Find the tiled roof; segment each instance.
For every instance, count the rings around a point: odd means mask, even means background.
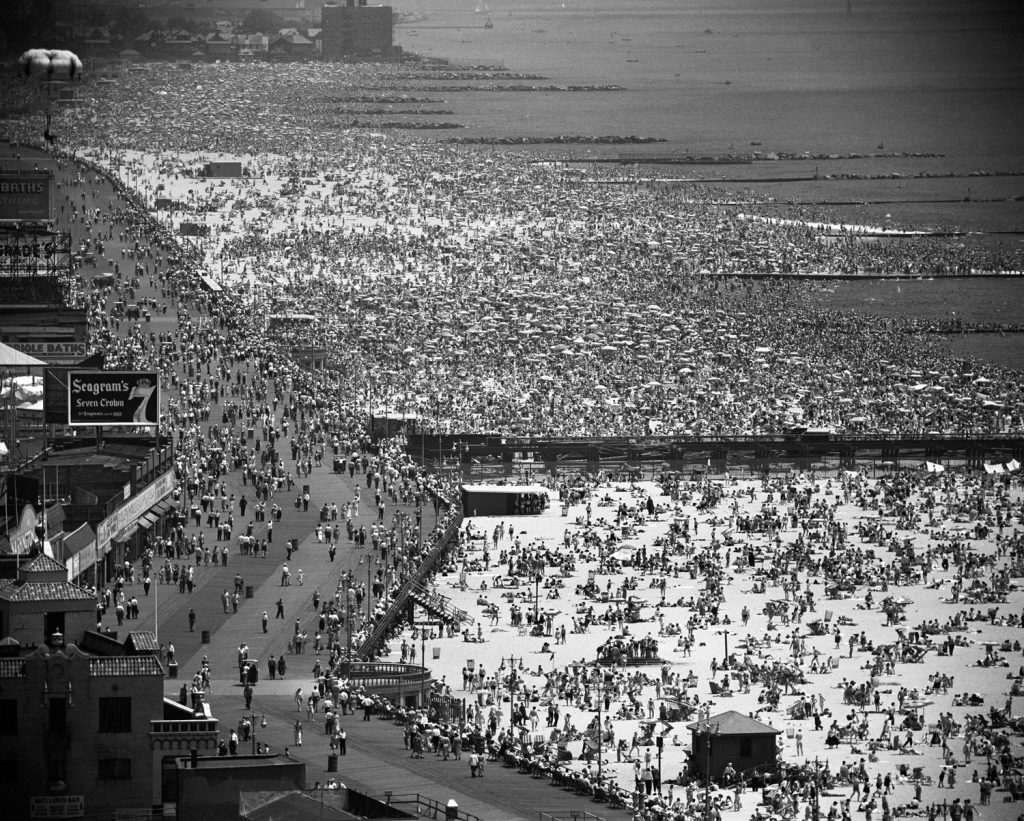
[[[0,660],[0,679],[13,678],[24,678],[26,674],[24,661],[19,658],[5,658]]]
[[[780,734],[781,731],[765,723],[733,710],[729,710],[710,718],[709,721],[712,735],[747,735]],[[700,731],[702,722],[696,722],[685,726],[687,729]]]
[[[146,652],[150,651],[159,652],[160,646],[156,639],[154,631],[129,631],[126,643],[130,642],[132,647],[137,651]]]
[[[89,523],[85,523],[64,538],[64,548],[66,555],[72,556],[81,551],[91,543],[95,541],[96,535]]]
[[[21,568],[21,572],[66,572],[67,568],[62,564],[51,557],[44,554],[40,554]]]
[[[18,586],[11,580],[1,580],[0,585],[0,599],[15,602],[79,601],[86,602],[95,601],[95,597],[79,587],[68,582],[27,582]]]
[[[100,658],[90,658],[89,663],[90,676],[97,677],[144,676],[164,676],[164,669],[156,657],[148,655],[126,656]]]

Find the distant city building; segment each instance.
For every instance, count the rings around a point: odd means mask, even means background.
[[[392,45],[393,35],[392,7],[359,5],[353,0],[347,0],[346,5],[326,4],[322,7],[321,23],[323,59],[335,61],[387,62],[394,60],[395,50]]]

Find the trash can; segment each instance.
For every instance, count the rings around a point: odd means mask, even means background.
[[[172,661],[168,663],[167,669],[168,677],[174,679],[178,678],[178,665],[176,661]]]
[[[245,585],[245,599],[252,599],[254,596],[254,587],[250,585]]]
[[[254,437],[254,428],[250,426],[250,427],[247,428],[247,438],[251,441]]]
[[[201,643],[205,645],[210,643],[210,630],[201,630]]]
[[[339,475],[342,471],[342,460],[336,457],[333,461],[333,472]]]
[[[453,799],[449,799],[446,806],[445,813],[445,821],[456,821],[459,817],[459,811],[457,802]]]
[[[327,772],[332,773],[336,773],[338,770],[338,755],[334,754],[329,754],[327,760]]]

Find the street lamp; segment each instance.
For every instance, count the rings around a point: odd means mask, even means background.
[[[710,720],[712,701],[707,701],[703,710],[704,715],[699,724],[703,732],[705,744],[705,781],[704,814],[705,821],[710,820],[710,795],[711,773],[710,767],[711,761],[711,741],[712,733],[717,734],[719,730],[718,724],[716,723],[713,731]]]
[[[597,703],[597,715],[598,723],[597,730],[598,758],[598,770],[597,777],[599,786],[601,785],[603,776],[603,733],[602,710],[605,687],[607,683],[605,680],[605,671],[597,664],[593,669],[592,682],[595,692],[595,696]],[[659,773],[660,771],[660,760],[659,762]]]
[[[256,754],[256,728],[257,724],[256,713],[254,710],[247,714],[243,714],[243,718],[249,719],[250,725],[250,732],[252,744],[252,753]],[[266,729],[268,724],[265,714],[261,713],[260,727]]]
[[[377,562],[377,557],[372,555],[367,557],[367,586],[366,590],[367,610],[367,624],[369,625],[371,617],[371,580],[372,568]]]
[[[727,629],[723,629],[717,632],[723,636],[724,642],[725,654],[722,669],[729,669],[729,659],[728,638],[731,632]]]
[[[511,727],[515,727],[514,718],[514,696],[517,679],[516,664],[522,662],[522,658],[517,659],[511,656],[507,660],[510,668],[508,685],[510,700],[510,723]],[[506,659],[502,657],[498,673],[505,668]]]
[[[347,644],[345,656],[345,667],[347,676],[351,676],[352,664],[352,623],[354,616],[354,606],[355,592],[351,585],[352,583],[352,571],[349,569],[348,587],[346,591],[346,613],[347,635]]]
[[[538,570],[534,575],[535,590],[534,625],[537,625],[539,618],[539,585],[544,575]]]
[[[426,697],[425,693],[427,668],[426,663],[425,649],[426,631],[426,626],[432,626],[435,622],[423,622],[420,627],[421,649],[421,665],[423,671],[421,677],[421,706],[426,705]],[[443,622],[437,622],[438,626],[443,626]]]

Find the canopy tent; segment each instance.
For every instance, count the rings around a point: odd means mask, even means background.
[[[44,367],[46,363],[5,344],[0,341],[0,368],[11,368]]]

